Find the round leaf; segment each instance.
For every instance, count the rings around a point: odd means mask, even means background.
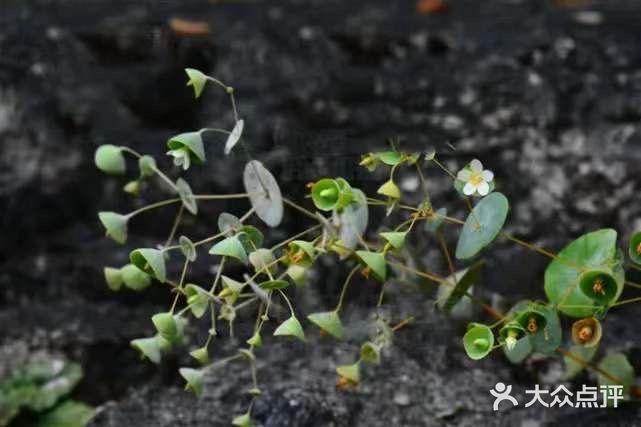
[[[102,171],[106,173],[115,175],[124,174],[126,170],[126,165],[123,153],[121,148],[110,144],[100,145],[95,153],[94,158],[96,166]]]
[[[165,259],[162,251],[156,249],[147,248],[137,249],[130,253],[130,262],[146,273],[154,277],[161,282],[165,282],[166,278]]]
[[[617,283],[617,291],[612,301],[616,301],[622,292],[625,279],[621,261],[617,255],[616,241],[617,237],[617,231],[610,229],[603,229],[585,234],[566,246],[548,266],[545,272],[545,279],[544,290],[549,301],[557,304],[559,311],[571,317],[589,317],[600,311],[593,299],[584,294],[579,285],[582,271],[600,269],[610,270]]]
[[[509,207],[508,199],[502,194],[497,192],[489,195],[479,201],[466,220],[460,235],[456,249],[456,257],[459,259],[468,259],[474,256],[493,241],[501,230],[506,220]]]
[[[562,342],[562,335],[563,333],[558,314],[556,308],[552,306],[541,306],[539,309],[544,317],[545,319],[545,324],[538,329],[536,333],[530,334],[528,336],[531,344],[534,351],[546,354],[553,354]]]
[[[489,327],[481,324],[474,323],[471,324],[463,338],[464,347],[467,354],[471,359],[476,360],[482,359],[489,354],[493,347],[494,343],[494,335]]]
[[[297,338],[302,341],[306,340],[305,339],[304,332],[302,326],[299,321],[296,317],[292,315],[292,316],[278,326],[274,333],[275,336],[292,336]]]
[[[197,213],[197,202],[189,185],[186,181],[179,177],[176,182],[176,186],[178,194],[184,206],[188,211],[194,215],[198,214]]]
[[[125,286],[135,291],[140,291],[148,287],[151,283],[151,277],[146,273],[134,265],[132,264],[126,264],[121,270],[122,278]]]
[[[241,118],[235,123],[234,127],[228,137],[225,144],[224,151],[225,155],[229,155],[233,148],[239,141],[242,135],[244,127],[244,122]]]
[[[283,202],[280,189],[275,178],[259,161],[252,160],[247,163],[244,170],[243,177],[244,186],[248,194],[252,206],[255,210],[258,217],[270,227],[275,227],[279,225],[282,220],[283,214]]]
[[[127,241],[127,228],[128,216],[119,214],[114,212],[98,212],[99,219],[106,231],[106,235],[108,236],[118,243],[123,244]]]
[[[335,337],[335,338],[342,339],[344,334],[343,329],[342,323],[337,312],[335,311],[328,312],[324,312],[314,313],[307,316],[308,320],[315,324],[319,327],[325,332]]]
[[[388,151],[386,152],[377,153],[377,157],[379,158],[381,162],[385,163],[386,165],[393,166],[397,165],[402,162],[403,157],[401,153],[396,151]]]

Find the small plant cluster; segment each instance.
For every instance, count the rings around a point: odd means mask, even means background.
[[[271,331],[273,336],[305,341],[305,328],[287,293],[294,287],[304,288],[307,273],[320,257],[331,256],[352,265],[335,306],[306,316],[322,333],[340,340],[346,335],[341,317],[346,290],[356,273],[381,284],[371,339],[362,344],[355,363],[336,367],[339,388],[357,386],[363,363],[378,363],[396,330],[412,321],[411,317],[394,324],[381,313],[385,287],[393,281],[387,268],[441,285],[438,305],[449,312],[465,297],[482,306],[496,321],[492,324],[471,323],[463,338],[463,347],[470,358],[477,360],[500,348],[511,361],[518,363],[534,352],[564,355],[570,377],[587,367],[595,370],[601,383],[624,385],[629,394],[635,375],[623,354],[609,354],[597,365],[592,362],[602,334],[601,324],[610,308],[641,299],[618,300],[625,286],[640,286],[625,280],[623,255],[617,248],[617,232],[608,228],[585,234],[556,254],[517,238],[502,230],[510,208],[506,196],[495,190],[495,176],[475,158],[454,175],[438,160],[436,151],[403,152],[394,143],[389,151],[364,154],[359,164],[371,171],[386,167],[390,177],[377,189],[377,197],[370,197],[341,177],[325,177],[308,185],[313,211],[283,196],[274,176],[259,161],[249,159],[243,171],[244,194],[194,194],[185,178],[171,179],[159,168],[153,157],[124,146],[103,145],[94,153],[97,167],[108,174],[126,174],[125,154],[137,159],[138,177],[124,185],[124,191],[138,196],[144,182],[156,178],[173,196],[125,214],[101,211],[98,216],[109,237],[121,244],[126,243],[128,222],[134,217],[165,206],[177,206],[174,224],[164,245],[131,250],[129,264],[118,268],[106,267],[104,273],[108,286],[116,291],[124,287],[139,292],[155,281],[169,285],[175,295],[169,309],[151,317],[157,335],[132,340],[132,346],[148,359],[157,364],[168,349],[185,343],[184,329],[189,317],[210,319],[208,339],[189,353],[200,366],[179,369],[188,389],[200,396],[205,373],[235,360],[245,360],[251,375],[250,402],[247,411],[233,418],[233,425],[250,426],[253,399],[261,393],[256,374],[256,350],[262,346],[275,298],[285,302],[290,316]],[[482,263],[474,260],[499,236],[552,259],[545,273],[544,291],[548,301],[521,301],[504,315],[471,293],[471,286],[477,284]],[[173,136],[167,142],[168,153],[180,171],[206,163],[204,137],[208,132],[224,135],[224,154],[229,155],[238,144],[249,158],[243,139],[244,122],[238,115],[233,88],[197,70],[187,68],[188,82],[198,99],[208,84],[220,86],[229,97],[235,121],[232,129],[206,128]],[[218,217],[218,232],[196,241],[177,233],[185,212],[195,216],[202,201],[247,199],[251,207],[240,218],[224,212]],[[438,240],[450,273],[448,277],[410,267],[404,248],[411,233],[429,233]],[[423,168],[433,164],[452,178],[453,188],[467,205],[470,212],[465,220],[448,216],[446,208],[434,209]],[[238,312],[253,306],[256,313],[255,329],[235,355],[210,361],[211,344],[226,331],[231,337]],[[313,220],[314,226],[270,247],[264,247],[264,236],[259,227],[247,223],[255,215],[268,227],[278,227],[286,207]],[[394,174],[400,168],[411,168],[420,179],[424,199],[415,206],[405,204]],[[210,287],[189,282],[189,268],[203,246],[218,264]],[[377,230],[377,241],[366,241],[370,208],[383,207],[389,216],[394,211],[404,220],[392,228]],[[459,234],[454,257],[469,266],[458,272],[443,234],[451,229]],[[572,348],[564,351],[560,315],[576,319],[571,328]],[[172,253],[181,253],[182,267],[179,278],[168,277],[166,265]],[[630,240],[629,258],[633,266],[641,263],[641,232]],[[233,263],[248,267],[243,277],[229,277],[224,270]]]
[[[34,427],[84,427],[93,418],[94,409],[80,402],[70,399],[69,395],[82,378],[83,372],[79,365],[45,353],[34,353],[24,364],[10,372],[0,383],[0,426],[9,426],[12,420],[21,415],[28,417]]]

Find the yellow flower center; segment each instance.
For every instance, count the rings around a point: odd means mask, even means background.
[[[589,326],[586,325],[581,328],[578,333],[578,338],[583,342],[587,342],[592,338],[593,334],[593,329]]]
[[[531,316],[530,318],[529,316],[527,327],[528,331],[532,333],[536,332],[538,330],[538,326],[536,320],[537,319],[533,316]]]
[[[483,176],[482,176],[481,172],[472,172],[468,182],[476,186],[480,185],[484,180]]]
[[[636,248],[636,250],[637,254],[641,255],[641,243],[639,243]]]
[[[592,289],[594,294],[598,294],[605,295],[605,286],[604,282],[601,278],[597,278],[593,283],[593,285]]]

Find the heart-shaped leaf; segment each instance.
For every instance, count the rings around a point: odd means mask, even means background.
[[[166,279],[165,259],[162,251],[150,248],[145,248],[141,249],[136,249],[130,253],[130,262],[144,272],[154,277],[159,281],[164,283]]]
[[[360,380],[360,362],[353,363],[355,364],[337,366],[336,371],[339,376],[347,380],[353,384],[358,384]]]
[[[95,153],[94,158],[96,166],[102,171],[109,174],[117,175],[124,174],[126,170],[126,165],[123,153],[121,148],[110,144],[100,145]]]
[[[159,346],[158,341],[154,336],[150,338],[146,338],[136,339],[131,341],[131,346],[139,352],[143,358],[148,358],[152,363],[159,364],[161,360],[161,350]]]
[[[399,187],[395,184],[393,180],[390,179],[380,186],[377,191],[378,194],[384,195],[392,199],[400,199],[401,193]]]
[[[201,365],[206,365],[209,361],[209,355],[208,350],[206,346],[202,347],[194,350],[189,353],[191,357],[198,361]]]
[[[275,336],[290,336],[298,338],[299,340],[304,341],[305,337],[304,332],[302,326],[299,321],[296,317],[292,315],[292,316],[278,326],[274,333]]]
[[[502,194],[497,192],[489,195],[480,200],[466,219],[457,244],[456,255],[457,259],[468,259],[479,253],[483,248],[492,243],[502,228],[505,222],[509,208],[509,204],[507,198]]]

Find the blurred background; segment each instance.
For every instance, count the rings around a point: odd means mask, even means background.
[[[44,364],[44,371],[70,371],[69,390],[59,394],[98,409],[91,426],[222,426],[247,406],[248,375],[239,365],[214,373],[200,402],[184,391],[176,368],[191,363],[187,352],[198,340],[170,356],[159,366],[140,360],[128,341],[152,333],[151,314],[166,309],[172,297],[158,284],[141,293],[109,291],[102,276],[102,266],[125,264],[130,248],[159,244],[167,236],[175,212],[167,208],[133,221],[126,248],[106,239],[96,217],[99,210],[127,212],[164,195],[154,187],[135,200],[120,191],[125,182],[98,173],[92,155],[99,144],[122,144],[156,156],[162,169],[179,176],[165,152],[165,139],[177,133],[208,126],[229,128],[234,124],[226,95],[210,87],[198,101],[186,84],[185,67],[197,68],[234,86],[250,149],[278,178],[284,193],[308,206],[305,184],[323,176],[342,176],[372,195],[386,176],[356,167],[362,153],[386,148],[388,139],[397,138],[402,148],[422,151],[434,146],[449,169],[456,170],[475,157],[495,172],[498,187],[511,201],[507,230],[555,251],[588,230],[611,226],[619,231],[622,246],[632,230],[641,228],[638,188],[641,184],[641,48],[641,3],[633,0],[421,0],[417,1],[187,0],[0,0],[0,383],[5,386],[4,402],[0,401],[0,422],[8,422],[7,381],[21,382],[25,364]],[[352,336],[342,344],[310,335],[308,344],[270,341],[259,353],[259,377],[263,393],[254,406],[254,422],[266,426],[451,426],[641,425],[639,407],[631,403],[616,411],[522,408],[493,413],[488,390],[498,381],[513,385],[518,398],[534,384],[561,384],[562,363],[558,358],[534,357],[515,367],[499,353],[478,363],[467,360],[460,339],[470,318],[483,319],[483,314],[472,309],[463,319],[451,319],[434,308],[432,291],[421,286],[393,288],[385,305],[396,319],[413,314],[418,321],[398,333],[381,366],[367,368],[357,391],[337,391],[333,365],[354,360],[378,291],[363,279],[349,289],[347,321]],[[543,273],[548,260],[503,241],[486,253],[486,264],[476,293],[500,306],[526,297],[542,298]],[[243,155],[222,158],[222,141],[208,136],[206,166],[189,170],[188,178],[196,193],[240,192]],[[637,329],[638,307],[613,311],[604,325],[604,347],[623,351],[641,373],[641,344]],[[325,261],[306,288],[294,296],[301,312],[308,313],[333,305],[346,271]],[[181,232],[199,238],[212,234],[220,211],[242,214],[249,207],[242,201],[203,204],[197,221],[188,220]],[[463,217],[466,209],[443,172],[426,168],[435,207],[447,206],[452,216]],[[436,241],[423,234],[411,240],[419,264],[447,275]],[[297,213],[287,209],[283,226],[266,234],[274,243],[309,226]],[[11,426],[40,425],[45,406],[19,411]],[[420,201],[415,175],[400,173],[400,183],[410,203]],[[194,281],[210,282],[211,267],[204,258],[192,271]],[[228,354],[239,342],[217,341],[213,357]],[[189,333],[196,337],[206,333],[206,325],[192,324]],[[594,376],[583,373],[572,384],[593,384]],[[385,213],[374,212],[373,223]]]

